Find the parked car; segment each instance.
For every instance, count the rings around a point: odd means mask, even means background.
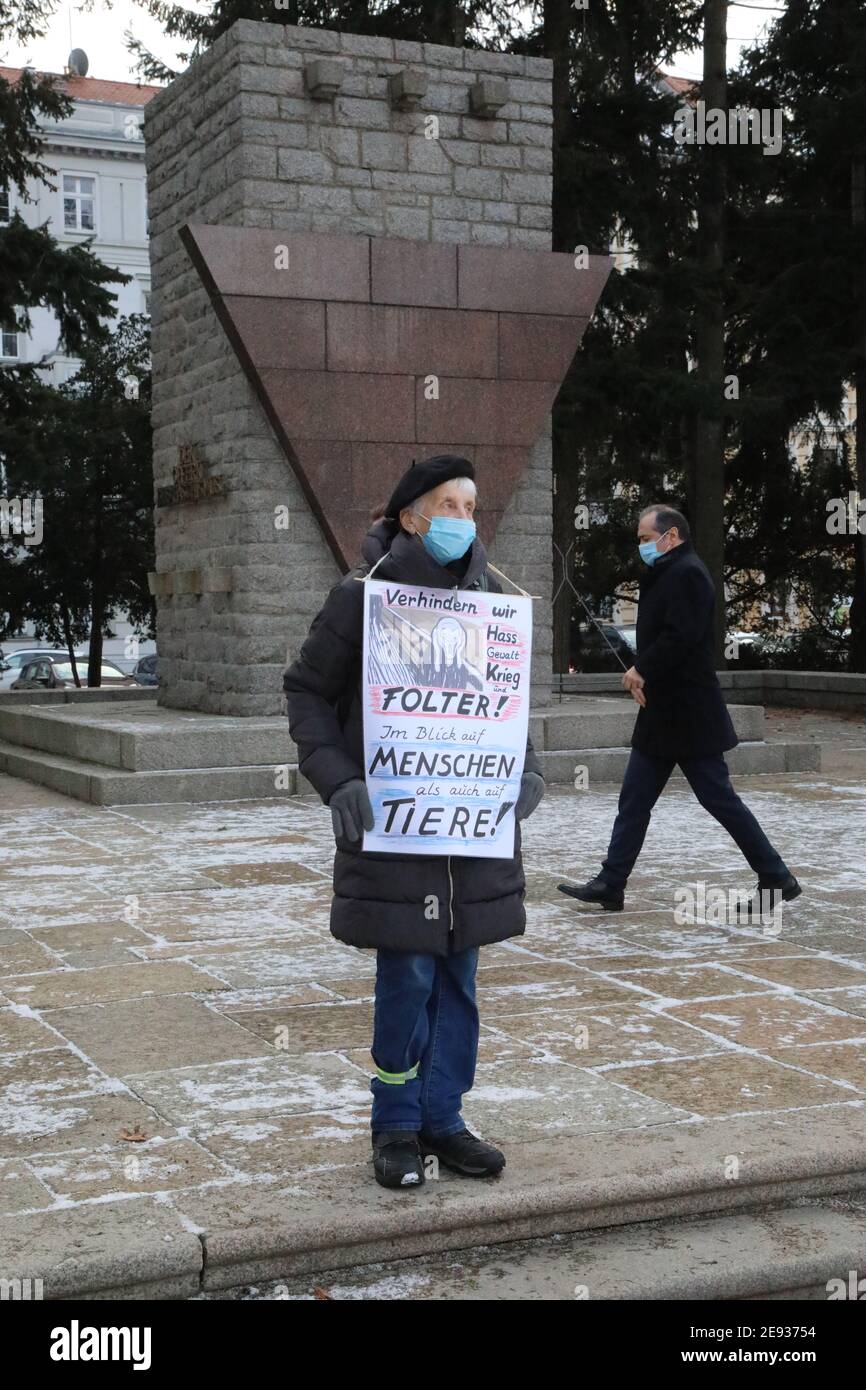
[[[9,689],[20,674],[24,666],[39,658],[69,662],[69,653],[64,649],[35,647],[20,649],[3,656],[0,660],[0,690]],[[80,670],[82,663],[86,669],[87,655],[77,657]]]
[[[588,621],[572,625],[572,641],[571,666],[574,671],[586,673],[622,671],[621,660],[627,668],[633,664],[636,648],[634,627],[620,628],[612,624],[602,622],[599,627]]]
[[[726,632],[726,646],[730,649],[735,650],[741,647],[760,645],[760,635],[751,632],[738,630]]]
[[[65,660],[52,659],[48,657],[41,657],[26,664],[18,677],[11,685],[11,690],[29,690],[75,688],[75,682],[71,663],[67,656]],[[134,677],[125,673],[112,663],[103,661],[101,668],[101,687],[136,687],[139,683]],[[86,678],[86,658],[79,667],[79,676],[83,685]]]
[[[147,686],[155,686],[159,684],[157,669],[157,656],[155,652],[141,658],[134,667],[132,673],[139,684]]]

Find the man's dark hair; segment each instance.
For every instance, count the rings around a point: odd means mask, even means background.
[[[678,510],[666,504],[652,504],[643,508],[640,514],[640,519],[652,512],[656,513],[655,524],[657,531],[662,534],[671,528],[676,527],[682,540],[690,539],[690,529],[689,524],[684,515]]]

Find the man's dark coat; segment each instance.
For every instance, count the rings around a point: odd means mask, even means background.
[[[358,843],[337,839],[330,932],[347,944],[445,955],[522,934],[525,929],[525,884],[517,824],[514,856],[506,859],[453,856],[420,856],[361,851]],[[362,548],[366,564],[348,575],[331,590],[298,655],[284,675],[291,735],[298,747],[300,772],[309,780],[326,804],[339,785],[364,776],[362,672],[364,585],[358,578],[380,560],[373,578],[434,587],[503,591],[488,570],[483,544],[476,538],[466,560],[444,568],[430,555],[420,539],[400,530],[392,540],[386,523],[374,525]],[[531,742],[527,740],[525,770],[542,773]]]
[[[715,591],[709,572],[687,540],[656,560],[641,584],[637,626],[637,656],[633,665],[645,679],[646,707],[639,709],[632,737],[632,746],[645,754],[682,760],[723,753],[739,743],[716,675],[713,644]]]

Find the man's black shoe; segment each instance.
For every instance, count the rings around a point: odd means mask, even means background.
[[[465,1176],[480,1177],[498,1175],[506,1164],[505,1156],[498,1150],[464,1129],[454,1134],[436,1136],[420,1134],[421,1149],[424,1156],[433,1155],[450,1169]]]
[[[755,891],[748,899],[742,900],[737,904],[736,912],[737,922],[759,921],[770,916],[782,903],[793,900],[803,892],[797,879],[790,872],[786,879],[780,883],[770,883],[759,881]]]
[[[417,1133],[412,1131],[384,1131],[373,1134],[373,1161],[375,1178],[380,1185],[390,1188],[418,1187],[424,1184],[425,1175]]]
[[[624,906],[624,893],[622,889],[617,889],[611,885],[599,875],[588,883],[581,885],[558,884],[558,889],[566,895],[584,902],[599,906],[608,911],[622,911]]]

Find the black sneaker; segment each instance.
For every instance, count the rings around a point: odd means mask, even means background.
[[[624,893],[622,889],[615,888],[600,875],[587,883],[580,885],[559,884],[558,889],[566,895],[584,902],[599,906],[608,911],[622,911],[624,907]]]
[[[756,921],[760,921],[770,916],[782,903],[791,901],[802,893],[802,888],[795,876],[789,873],[786,879],[781,883],[770,884],[759,881],[754,893],[747,899],[739,901],[736,908],[736,916],[738,923]]]
[[[505,1166],[505,1157],[499,1150],[470,1133],[466,1128],[451,1135],[427,1136],[422,1132],[419,1137],[423,1156],[433,1155],[450,1169],[465,1176],[478,1177],[493,1176],[499,1174]]]
[[[420,1187],[426,1181],[417,1133],[412,1131],[383,1131],[373,1134],[373,1161],[375,1178],[380,1185],[390,1188]]]

